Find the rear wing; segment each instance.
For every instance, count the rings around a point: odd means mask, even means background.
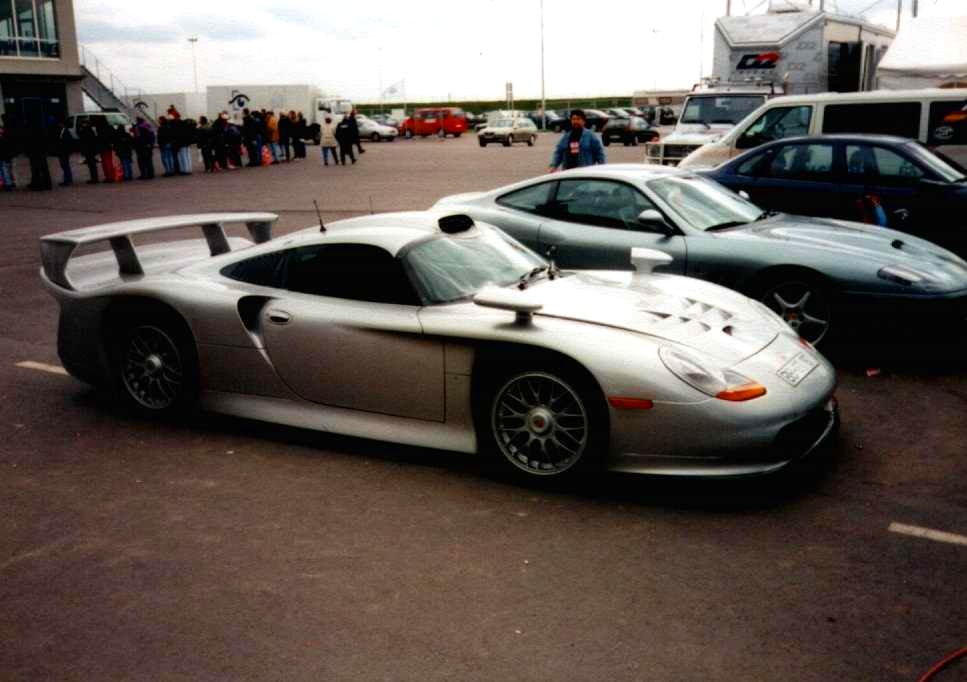
[[[212,257],[229,252],[231,248],[223,227],[223,223],[244,223],[256,244],[268,241],[272,238],[272,225],[278,218],[278,214],[253,212],[249,213],[215,213],[156,217],[103,224],[52,234],[41,238],[40,248],[44,273],[51,282],[70,290],[75,290],[66,273],[67,264],[76,247],[108,240],[118,261],[119,275],[144,275],[131,236],[188,227],[201,227]]]

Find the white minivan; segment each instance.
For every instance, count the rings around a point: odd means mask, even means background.
[[[718,141],[707,143],[687,156],[679,165],[684,168],[704,168],[713,167],[749,149],[774,140],[796,136],[842,133],[886,134],[915,139],[967,166],[967,89],[922,89],[918,90],[879,91],[781,96],[768,101],[739,122],[732,130]]]

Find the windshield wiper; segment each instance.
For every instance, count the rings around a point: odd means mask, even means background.
[[[764,210],[759,216],[755,218],[755,221],[760,221],[770,217],[772,217],[780,214],[780,212],[773,210]]]
[[[526,289],[532,279],[544,272],[548,268],[541,266],[534,268],[520,277],[517,285],[520,290]]]
[[[748,224],[746,221],[729,221],[707,227],[704,232],[712,232],[726,229],[734,227],[741,226]]]

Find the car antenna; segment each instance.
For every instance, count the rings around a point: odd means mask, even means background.
[[[312,200],[314,205],[320,225],[320,232],[326,232],[326,229],[324,225],[318,204],[316,200]]]
[[[370,214],[372,215],[374,214],[373,203],[373,199],[372,195],[369,196]]]

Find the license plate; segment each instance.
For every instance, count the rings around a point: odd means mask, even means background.
[[[790,384],[794,386],[798,385],[807,375],[819,365],[818,361],[812,359],[804,354],[800,353],[785,364],[777,371],[778,376]]]

